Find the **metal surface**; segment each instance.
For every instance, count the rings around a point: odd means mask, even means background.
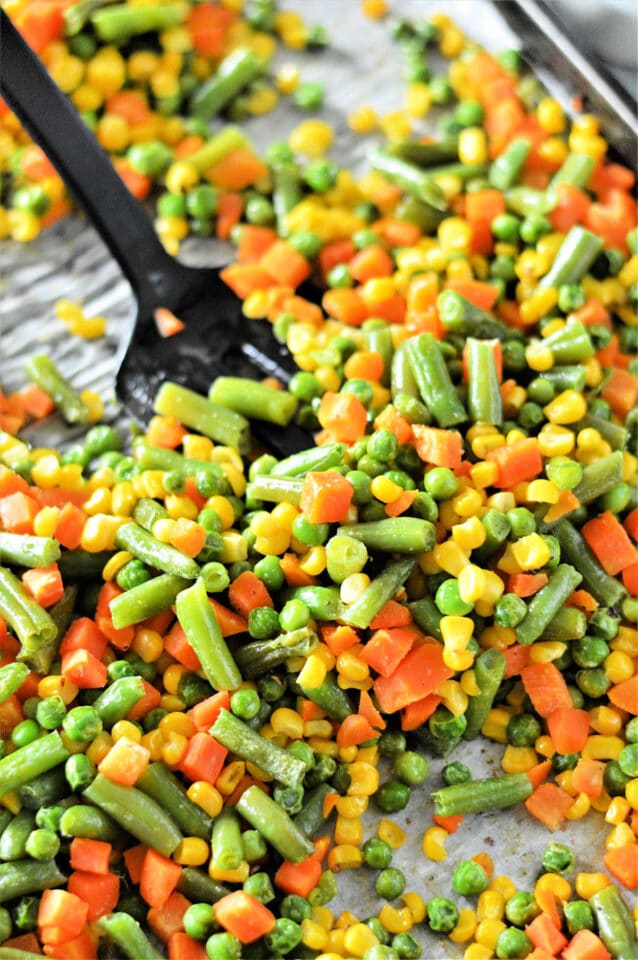
[[[6,243],[1,251],[2,267],[0,378],[8,390],[22,385],[22,362],[31,352],[47,350],[80,389],[91,385],[107,396],[112,391],[114,354],[133,307],[130,289],[93,230],[78,218],[70,218],[25,247]],[[366,102],[382,114],[403,107],[400,51],[390,40],[386,24],[363,19],[358,0],[300,0],[286,3],[286,7],[300,9],[308,22],[323,22],[332,35],[332,48],[316,55],[281,52],[277,62],[298,62],[304,80],[320,80],[326,85],[326,102],[322,116],[335,127],[336,139],[332,157],[359,172],[371,138],[353,137],[346,124],[347,113]],[[447,842],[447,861],[435,864],[425,859],[421,849],[423,834],[432,821],[430,791],[441,785],[440,770],[445,761],[433,761],[427,784],[414,790],[407,809],[391,818],[405,827],[409,839],[395,854],[393,863],[404,871],[410,889],[426,897],[452,894],[460,906],[471,904],[452,893],[450,878],[454,862],[485,849],[494,858],[496,874],[506,874],[524,889],[531,889],[540,866],[540,856],[552,836],[522,808],[470,817]],[[529,48],[543,79],[567,109],[573,96],[587,92],[572,86],[575,74],[566,62],[546,57],[551,46],[531,41],[529,17],[522,42],[503,14],[510,3],[493,5],[482,0],[456,0],[444,3],[433,0],[393,0],[391,12],[416,18],[426,17],[445,9],[468,35],[494,52],[508,47]],[[577,852],[576,870],[601,870],[607,826],[599,813],[567,824],[552,837],[571,845]],[[63,323],[54,318],[53,303],[62,296],[83,301],[87,315],[104,314],[108,320],[108,335],[100,341],[88,342],[69,337]],[[377,913],[383,903],[374,892],[375,871],[364,869],[339,876],[340,896],[333,908],[348,908],[361,918]],[[286,137],[305,115],[281,104],[275,113],[250,120],[245,127],[258,147]],[[499,773],[502,747],[482,741],[459,746],[452,757],[467,763],[477,777]],[[187,242],[182,250],[185,262],[207,266],[227,261],[230,249],[214,242]],[[423,942],[425,960],[461,956],[464,950],[420,927],[412,932]],[[38,439],[50,446],[69,438],[69,430],[51,419]],[[373,831],[382,815],[371,807],[366,817],[367,836]],[[526,13],[536,15],[537,3],[525,2]],[[611,116],[604,101],[596,109]],[[417,127],[425,133],[431,119]],[[550,66],[557,76],[548,78]]]

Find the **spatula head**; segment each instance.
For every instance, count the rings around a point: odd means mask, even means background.
[[[116,381],[117,394],[127,411],[143,425],[152,417],[155,394],[165,380],[174,381],[206,396],[213,379],[223,374],[258,379],[271,375],[286,385],[297,369],[288,350],[276,340],[268,322],[247,319],[243,314],[240,301],[221,279],[217,269],[184,268],[187,283],[183,284],[177,302],[155,303],[139,302],[137,320],[119,368]],[[261,421],[253,421],[252,432],[276,455],[282,457],[307,448],[313,444],[311,435],[292,424],[284,429]],[[169,337],[161,337],[154,316],[156,307],[168,307],[185,325],[181,331]]]

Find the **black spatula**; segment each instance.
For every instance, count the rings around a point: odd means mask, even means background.
[[[31,136],[44,150],[106,244],[131,285],[137,304],[137,314],[118,352],[116,391],[125,408],[138,422],[147,422],[153,411],[153,399],[161,383],[170,379],[205,395],[212,380],[222,374],[256,378],[273,375],[286,384],[297,368],[287,350],[275,340],[268,324],[244,318],[240,302],[219,277],[219,270],[185,267],[165,252],[142,205],[129,193],[109,159],[66,96],[57,87],[36,55],[30,50],[4,11],[0,9],[0,91]],[[253,431],[274,454],[283,457],[312,445],[312,436],[292,424],[284,429],[256,420]],[[181,332],[164,340],[159,334],[154,318],[155,309],[165,307],[186,323]]]

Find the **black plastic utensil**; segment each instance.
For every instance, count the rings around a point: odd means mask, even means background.
[[[116,391],[125,408],[137,420],[145,424],[153,414],[153,399],[161,383],[170,379],[205,395],[213,379],[221,374],[258,378],[271,375],[286,383],[297,369],[287,349],[276,341],[267,323],[247,319],[241,312],[241,303],[219,276],[219,269],[189,268],[170,256],[162,246],[142,205],[129,193],[108,157],[66,96],[57,88],[39,59],[26,44],[4,11],[0,9],[0,91],[36,143],[44,150],[99,233],[131,285],[137,304],[137,313],[119,349],[116,361]],[[253,421],[252,430],[274,454],[283,457],[313,445],[312,436],[292,424],[283,429],[262,421]],[[160,336],[154,318],[155,309],[165,307],[186,323],[183,331],[166,339]]]

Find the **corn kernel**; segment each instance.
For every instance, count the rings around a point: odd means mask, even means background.
[[[309,949],[320,951],[324,950],[328,941],[328,932],[320,924],[309,918],[304,918],[301,923],[302,943]]]
[[[616,760],[624,745],[622,738],[618,736],[604,736],[595,734],[589,736],[581,753],[583,757],[599,760]]]
[[[471,618],[451,615],[441,617],[440,626],[444,644],[451,649],[460,650],[464,650],[469,643],[473,633],[474,623]]]
[[[477,902],[477,919],[481,922],[485,920],[501,920],[504,915],[506,898],[501,889],[491,887],[481,892]]]
[[[333,847],[330,851],[328,857],[328,865],[331,870],[336,873],[348,869],[355,869],[361,866],[363,859],[363,855],[361,851],[358,847],[351,844],[340,844]]]
[[[217,817],[221,811],[223,806],[223,799],[221,794],[213,785],[206,781],[194,781],[187,790],[187,794],[190,800],[206,812],[212,818]]]
[[[130,721],[124,720],[120,720],[115,723],[111,730],[111,735],[114,742],[116,742],[120,739],[124,738],[140,745],[142,738],[142,733],[138,726]]]
[[[458,155],[461,162],[466,165],[476,165],[485,163],[488,157],[487,138],[484,130],[480,127],[467,127],[460,132],[458,146]]]
[[[506,744],[507,742],[507,727],[511,718],[511,714],[503,706],[490,709],[481,729],[482,734],[489,739]]]
[[[397,934],[407,932],[412,928],[413,924],[411,912],[407,906],[399,909],[393,907],[389,904],[385,904],[379,912],[378,917],[385,929],[392,934]]]
[[[615,849],[626,846],[627,844],[636,845],[636,837],[629,823],[623,822],[614,827],[605,840],[605,845],[606,849]],[[638,855],[638,847],[637,845],[634,852]]]
[[[612,800],[605,814],[605,820],[610,823],[616,825],[625,821],[631,812],[631,806],[625,797],[619,796],[615,796]]]
[[[571,886],[566,879],[556,874],[550,873],[544,873],[538,879],[534,888],[535,894],[547,891],[552,892],[558,901],[562,902],[570,899],[572,892]]]
[[[361,761],[357,761],[350,765],[349,770],[351,781],[347,791],[347,796],[371,796],[377,791],[379,782],[379,774],[376,768],[370,764]]]
[[[581,791],[576,797],[571,807],[565,813],[566,819],[571,820],[575,820],[580,819],[588,813],[591,807],[591,801],[588,795]]]
[[[422,897],[417,892],[408,891],[402,895],[402,899],[410,911],[413,923],[421,923],[425,919],[426,913],[426,905]]]
[[[173,854],[173,858],[176,862],[185,866],[197,867],[202,865],[207,862],[210,856],[210,849],[208,843],[204,840],[198,837],[185,837],[180,843]]]
[[[449,835],[447,831],[442,827],[438,826],[433,826],[426,830],[423,838],[422,847],[423,852],[426,857],[434,862],[441,862],[445,860],[447,856],[447,852],[444,845]]]
[[[538,758],[533,748],[524,746],[518,747],[508,745],[505,750],[501,761],[501,765],[504,772],[509,774],[525,772],[533,767],[538,762]]]
[[[377,834],[379,838],[389,844],[392,849],[397,849],[404,844],[407,839],[407,834],[398,824],[384,817],[379,823],[377,829]]]
[[[565,115],[561,106],[554,98],[546,97],[541,100],[536,109],[536,117],[542,129],[546,132],[552,134],[562,133],[565,129],[566,125],[566,120]]]
[[[488,918],[479,922],[477,926],[474,934],[476,942],[494,951],[499,935],[506,929],[506,925],[502,920],[494,918]]]
[[[619,650],[613,650],[605,659],[603,663],[605,672],[612,684],[617,684],[629,679],[634,675],[634,664],[631,657],[623,651]]]

